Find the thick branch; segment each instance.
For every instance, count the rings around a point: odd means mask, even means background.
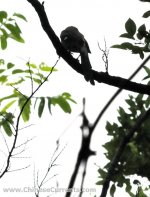
[[[83,72],[80,63],[77,61],[79,60],[74,59],[69,52],[65,50],[61,43],[59,39],[53,30],[50,25],[46,14],[44,8],[43,4],[42,4],[37,0],[27,0],[28,2],[32,4],[32,5],[35,9],[40,19],[42,27],[48,36],[57,52],[57,54],[63,58],[74,70],[83,75]],[[95,80],[100,83],[104,83],[109,85],[117,87],[134,92],[150,95],[150,88],[148,85],[138,84],[140,83],[130,82],[129,80],[119,77],[111,76],[106,73],[102,72],[98,72],[94,70],[92,70],[94,78],[94,80]]]

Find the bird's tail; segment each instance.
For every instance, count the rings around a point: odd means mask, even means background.
[[[92,68],[90,62],[88,54],[88,51],[86,46],[83,46],[80,52],[81,58],[81,64],[84,75],[84,77],[86,81],[91,81],[89,82],[93,85],[95,85],[94,79],[93,78],[93,74],[91,68]]]

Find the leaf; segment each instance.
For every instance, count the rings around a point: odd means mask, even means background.
[[[14,64],[9,62],[7,65],[7,69],[10,69],[14,67],[15,65]]]
[[[139,54],[141,59],[144,59],[144,53],[142,52],[140,53]]]
[[[6,105],[5,104],[5,108],[4,106],[2,110],[0,111],[2,112],[6,112],[8,108],[9,108],[17,101],[15,100],[14,100],[10,102]]]
[[[26,65],[27,66],[33,68],[37,68],[36,64],[31,63],[27,62]]]
[[[135,22],[131,19],[129,18],[125,24],[125,28],[128,33],[131,37],[133,37],[136,31],[136,26]]]
[[[3,34],[3,36],[8,37],[8,33],[7,32],[4,28],[0,28],[0,29]]]
[[[4,119],[3,122],[2,126],[7,135],[10,137],[12,136],[12,130],[10,125],[8,121]]]
[[[42,116],[45,105],[45,99],[46,98],[42,97],[39,99],[41,100],[39,106],[38,111],[38,115],[41,119],[41,115]]]
[[[26,104],[25,106],[25,103],[27,100],[28,99],[23,96],[19,98],[18,103],[19,106],[21,111],[22,111],[22,114],[21,115],[25,123],[26,122],[29,120],[30,116],[30,111],[31,113],[30,108],[31,104],[31,100],[29,100]],[[22,110],[23,107],[23,112]]]
[[[56,71],[58,70],[54,68],[46,65],[45,63],[41,63],[39,66],[40,70],[48,72],[55,71]]]
[[[8,79],[9,78],[5,75],[4,75],[0,77],[0,81],[3,85]]]
[[[48,107],[50,114],[52,114],[51,109],[51,98],[49,97],[47,97],[48,101]]]
[[[2,50],[5,50],[7,47],[7,37],[6,37],[3,35],[0,37],[1,45]]]
[[[5,85],[10,86],[11,85],[12,86],[17,85],[25,81],[23,78],[20,78],[20,79],[14,82],[10,82]]]
[[[0,73],[3,73],[5,70],[6,69],[0,69]]]
[[[20,35],[21,32],[20,29],[16,23],[15,24],[15,25],[8,23],[9,24],[4,24],[7,29],[12,33],[8,35],[10,36],[9,37],[19,42],[24,43],[24,40]]]
[[[120,37],[129,38],[130,39],[134,39],[133,36],[132,36],[127,33],[123,33],[125,34],[121,34]]]
[[[34,82],[38,83],[36,84],[41,84],[41,80],[36,78],[32,78]]]
[[[16,98],[18,96],[15,94],[15,93],[8,96],[1,98],[0,99],[0,103],[5,100],[13,98]]]
[[[7,12],[3,11],[0,11],[0,21],[2,24],[4,18],[5,20],[7,17]]]
[[[21,19],[22,19],[27,22],[27,20],[24,15],[23,15],[19,13],[14,13],[13,16],[15,16]]]
[[[71,98],[71,94],[67,92],[63,92],[65,93],[62,93],[62,96],[66,99],[76,104],[76,101]]]
[[[147,33],[146,28],[145,24],[141,25],[138,29],[138,31],[137,36],[139,40],[140,38],[140,40],[147,36],[148,31]]]
[[[144,69],[150,78],[150,69],[148,67],[144,66],[143,67]]]
[[[16,26],[12,24],[8,23],[9,24],[4,24],[7,29],[16,37],[18,37],[20,35],[20,31],[18,30],[17,26]]]
[[[9,36],[10,38],[15,40],[16,41],[21,43],[25,43],[24,39],[19,35],[16,37],[15,35],[11,34],[9,34]]]
[[[13,74],[23,73],[24,71],[20,69],[16,69],[12,71],[12,75]]]
[[[144,18],[148,18],[150,15],[150,10],[148,11],[143,14],[143,16]]]
[[[115,184],[112,184],[111,188],[110,189],[110,195],[113,197],[114,197],[114,194],[116,190],[116,188]]]
[[[0,66],[5,64],[5,60],[4,59],[0,59]]]
[[[66,100],[67,99],[65,99],[61,96],[57,96],[59,97],[52,97],[51,100],[51,104],[56,105],[57,104],[61,107],[63,111],[67,113],[71,113],[71,108],[69,104]]]
[[[117,48],[125,50],[130,49],[128,50],[132,50],[133,46],[132,44],[128,42],[125,42],[119,45],[118,44],[116,45],[111,46],[111,48]]]

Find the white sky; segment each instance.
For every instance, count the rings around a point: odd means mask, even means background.
[[[22,167],[31,163],[31,167],[27,170],[9,173],[2,178],[0,185],[0,191],[3,197],[20,196],[20,193],[3,193],[2,188],[7,187],[33,187],[33,169],[34,164],[40,175],[45,172],[47,166],[51,156],[54,151],[56,140],[64,130],[67,130],[61,139],[61,148],[67,144],[66,148],[61,155],[58,162],[60,165],[52,174],[56,172],[60,175],[54,181],[50,181],[46,187],[59,181],[59,187],[67,187],[70,176],[72,172],[80,144],[80,131],[79,127],[81,122],[80,117],[76,118],[82,109],[82,98],[86,96],[87,102],[87,106],[86,110],[90,121],[93,122],[102,108],[117,89],[104,84],[96,84],[95,88],[85,81],[83,77],[70,68],[63,60],[60,60],[57,66],[59,71],[51,76],[49,85],[44,85],[38,94],[48,96],[53,96],[65,92],[70,92],[73,98],[77,101],[77,105],[72,104],[72,115],[65,114],[57,107],[52,109],[53,114],[51,117],[47,112],[40,121],[34,112],[30,122],[33,126],[24,130],[21,134],[20,140],[23,141],[30,137],[37,136],[34,140],[28,144],[28,148],[25,155],[32,157],[29,159],[15,159],[12,163],[13,168]],[[142,24],[146,21],[141,17],[144,12],[148,10],[147,5],[136,0],[117,0],[113,1],[109,0],[102,1],[98,0],[75,0],[57,0],[53,1],[45,0],[45,8],[51,25],[58,36],[64,28],[71,25],[76,26],[82,34],[83,33],[88,42],[92,52],[90,58],[93,69],[100,71],[105,71],[104,65],[101,59],[101,55],[97,43],[99,42],[101,47],[103,47],[105,37],[108,47],[124,41],[118,38],[121,33],[124,33],[124,24],[129,17],[133,19],[138,25]],[[39,19],[33,7],[25,0],[20,1],[16,0],[0,0],[1,10],[4,10],[11,14],[15,12],[24,14],[29,22],[27,23],[19,21],[26,43],[24,44],[16,44],[16,42],[9,42],[7,50],[1,52],[1,58],[12,61],[21,66],[30,58],[31,62],[38,63],[44,62],[53,67],[57,57],[56,53],[47,36],[43,31],[39,22]],[[86,184],[91,187],[95,187],[95,183],[98,179],[97,169],[94,163],[102,167],[106,161],[103,154],[103,150],[100,145],[104,144],[107,138],[105,128],[105,124],[106,120],[116,120],[116,110],[129,92],[124,92],[113,104],[106,113],[95,131],[93,138],[92,149],[98,151],[98,156],[90,159],[89,164],[89,169]],[[140,58],[127,52],[115,49],[111,49],[109,59],[109,74],[127,78],[141,62]],[[21,193],[21,197],[30,197],[35,195],[31,192],[26,193]],[[137,81],[141,80],[141,76],[134,79]],[[99,196],[99,190],[97,187],[97,195]],[[72,123],[68,130],[65,129]],[[44,192],[41,196],[45,196]],[[124,197],[128,195],[124,193]]]

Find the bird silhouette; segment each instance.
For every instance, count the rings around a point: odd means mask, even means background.
[[[80,53],[81,59],[81,63],[82,69],[84,76],[85,80],[90,82],[92,85],[96,85],[95,84],[93,77],[93,74],[91,69],[92,69],[90,62],[88,53],[91,53],[89,46],[83,35],[82,35],[76,27],[70,26],[68,27],[62,31],[60,36],[61,40],[62,43],[65,48],[71,52],[73,52]]]

